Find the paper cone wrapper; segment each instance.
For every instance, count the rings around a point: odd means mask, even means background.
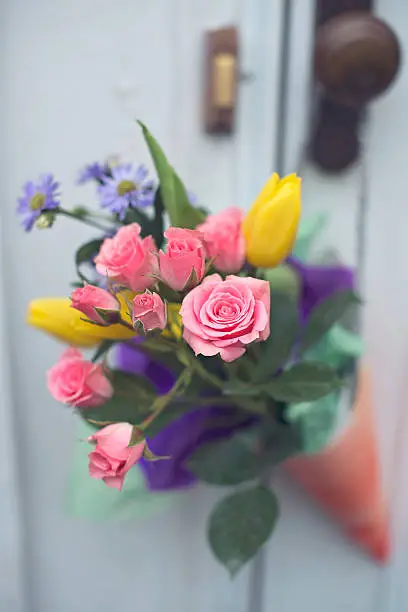
[[[350,422],[340,435],[322,451],[313,455],[305,455],[293,458],[285,462],[285,467],[298,483],[328,512],[339,522],[353,541],[360,546],[372,557],[379,562],[384,563],[388,560],[390,552],[389,528],[387,507],[382,494],[379,457],[374,427],[370,380],[367,371],[360,371],[353,412]]]

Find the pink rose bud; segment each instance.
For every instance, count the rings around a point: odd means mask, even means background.
[[[89,455],[89,473],[91,477],[98,479],[102,479],[107,486],[121,490],[126,474],[129,470],[142,456],[146,444],[144,440],[136,445],[129,447],[133,428],[129,423],[115,423],[105,427],[88,438],[88,441],[95,444],[95,448]]]
[[[243,210],[237,207],[230,207],[217,214],[209,215],[203,223],[196,228],[202,233],[206,250],[207,257],[214,260],[213,264],[216,269],[225,273],[238,273],[243,266],[245,261],[246,245],[245,239],[241,227],[245,214]]]
[[[104,289],[86,283],[84,287],[75,289],[71,295],[72,307],[84,314],[87,319],[101,325],[109,325],[115,323],[119,320],[120,306],[119,301],[110,293]]]
[[[119,229],[113,238],[106,238],[102,244],[99,253],[95,259],[96,269],[100,274],[125,285],[135,291],[142,291],[152,286],[156,281],[154,277],[157,273],[157,250],[152,236],[148,236],[142,239],[140,235],[141,229],[140,224],[132,223]]]
[[[231,362],[243,355],[249,343],[266,340],[270,333],[269,315],[270,311],[270,289],[269,282],[249,277],[228,276],[224,282],[219,274],[213,274],[204,279],[202,284],[191,290],[183,300],[180,313],[184,327],[183,337],[197,355],[213,356],[219,354],[224,361]]]
[[[104,366],[100,364],[94,364],[84,359],[81,353],[78,349],[71,347],[64,351],[56,365],[47,371],[47,385],[51,394],[57,401],[74,406],[78,408],[89,408],[98,406],[110,399],[113,394],[113,389],[105,374]]]
[[[167,321],[166,305],[157,293],[146,290],[145,293],[136,295],[133,300],[133,321],[134,325],[138,320],[142,324],[145,331],[150,331],[154,329],[163,329],[166,327]]]
[[[159,256],[160,275],[162,280],[171,288],[176,291],[181,291],[200,282],[204,275],[205,269],[205,251],[201,234],[195,230],[171,227],[163,233],[167,240],[166,252],[160,251]]]

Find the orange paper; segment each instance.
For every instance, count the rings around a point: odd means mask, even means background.
[[[331,444],[322,451],[314,455],[306,455],[290,459],[285,464],[286,469],[317,502],[339,522],[353,541],[359,545],[378,562],[384,563],[388,560],[390,552],[390,544],[387,508],[382,493],[378,449],[374,429],[370,379],[366,371],[360,373],[352,419],[346,430]]]

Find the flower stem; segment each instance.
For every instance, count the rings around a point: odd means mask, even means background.
[[[198,375],[204,380],[216,388],[223,389],[224,385],[223,381],[216,376],[208,372],[202,365],[197,358],[192,360],[193,367]]]
[[[105,233],[111,231],[112,228],[106,227],[86,217],[79,216],[72,212],[63,208],[59,207],[56,212],[67,217],[71,218],[84,223],[89,226],[104,232]]]
[[[95,420],[88,418],[85,417],[85,420],[89,423],[99,426],[105,426],[110,425],[115,423],[115,421],[103,421]]]
[[[121,317],[120,318],[118,322],[120,325],[135,332],[135,336],[137,332],[135,329],[131,324],[126,321]]]
[[[104,220],[104,221],[109,222],[107,223],[112,222],[116,224],[123,225],[119,221],[104,214],[92,212],[87,210],[86,215],[87,217]]]
[[[196,404],[201,407],[210,406],[223,406],[234,407],[234,402],[230,397],[228,398],[220,396],[216,396],[212,397],[208,397],[197,400]]]
[[[189,378],[191,374],[190,368],[186,368],[180,375],[168,393],[164,395],[157,397],[153,404],[153,413],[141,424],[140,429],[145,430],[164,410],[170,402],[176,395],[179,390]]]

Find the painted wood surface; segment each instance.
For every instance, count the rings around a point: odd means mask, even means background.
[[[1,42],[1,76],[5,94],[1,99],[2,164],[2,251],[1,372],[0,439],[1,547],[0,608],[18,612],[70,612],[74,609],[105,612],[143,603],[144,612],[270,612],[402,612],[408,608],[408,591],[405,578],[408,561],[408,424],[406,420],[407,391],[405,369],[408,353],[405,228],[408,220],[404,199],[408,132],[406,105],[408,78],[404,70],[393,90],[371,108],[365,136],[366,152],[361,163],[343,176],[328,178],[306,163],[300,163],[308,123],[302,110],[307,103],[313,2],[302,0],[226,0],[222,2],[190,0],[118,0],[114,5],[107,0],[39,1],[14,0],[5,4]],[[165,515],[137,522],[106,526],[73,519],[65,511],[66,485],[75,427],[71,415],[53,402],[45,389],[44,372],[56,359],[61,347],[23,324],[27,301],[38,295],[64,295],[74,274],[71,258],[73,247],[91,234],[67,222],[48,232],[23,235],[16,223],[14,201],[23,180],[51,168],[63,182],[66,201],[75,205],[81,196],[92,198],[92,190],[71,188],[77,165],[118,151],[135,160],[145,160],[144,146],[131,122],[141,116],[160,139],[189,187],[216,211],[229,203],[248,204],[271,168],[299,169],[304,177],[305,213],[326,209],[331,215],[326,243],[335,244],[346,263],[357,267],[365,301],[363,330],[374,375],[376,410],[386,489],[390,497],[395,553],[388,569],[378,569],[350,544],[282,472],[272,478],[282,504],[282,516],[275,536],[256,562],[231,583],[207,551],[204,536],[206,516],[220,493],[202,488],[179,499]],[[200,129],[200,71],[202,35],[206,28],[238,24],[243,44],[242,73],[248,77],[241,82],[237,133],[230,139],[203,136]],[[289,84],[283,150],[275,147],[281,128],[278,110],[280,74],[284,36],[289,36]],[[405,47],[408,42],[408,9],[398,0],[378,0],[378,12],[393,25]],[[288,31],[281,27],[288,3],[292,9]]]
[[[382,449],[385,481],[391,502],[394,554],[391,564],[379,577],[376,589],[377,594],[375,611],[399,612],[408,608],[408,589],[405,577],[408,560],[408,425],[406,408],[408,401],[407,370],[408,358],[408,293],[406,287],[407,246],[405,229],[408,225],[408,213],[405,190],[408,129],[408,119],[405,109],[408,92],[408,76],[404,62],[399,78],[392,90],[372,107],[366,145],[366,172],[368,208],[366,238],[366,264],[363,282],[365,296],[368,304],[364,332],[372,358],[375,375],[374,384],[377,401],[377,420]],[[395,31],[406,54],[408,42],[408,6],[395,0],[380,0],[377,4],[378,13]]]
[[[408,352],[407,315],[407,294],[404,283],[406,252],[405,231],[408,215],[404,200],[406,145],[408,124],[404,108],[408,89],[407,71],[403,70],[393,89],[372,105],[363,135],[364,155],[359,164],[351,170],[336,177],[324,176],[308,163],[301,164],[301,173],[304,179],[304,212],[327,211],[331,217],[324,243],[336,247],[343,260],[357,269],[360,287],[365,302],[362,320],[362,329],[367,348],[367,355],[373,373],[376,417],[386,493],[389,499],[394,551],[389,567],[378,568],[346,541],[294,484],[289,482],[282,471],[272,483],[277,487],[282,505],[282,516],[276,537],[267,547],[265,566],[266,585],[264,589],[263,608],[265,612],[275,605],[278,612],[290,612],[300,609],[314,611],[398,612],[408,608],[408,593],[405,576],[408,559],[408,519],[407,456],[408,424],[406,417],[407,390],[405,370]],[[383,0],[377,3],[378,12],[397,32],[403,47],[407,44],[408,10],[396,1]],[[291,76],[290,91],[300,86],[295,76]],[[297,159],[286,148],[289,161]]]
[[[66,205],[77,204],[83,196],[94,198],[92,190],[71,188],[78,165],[118,152],[133,160],[144,161],[148,156],[133,119],[140,117],[151,127],[190,188],[215,210],[236,202],[243,203],[259,189],[271,166],[276,120],[275,100],[278,92],[281,0],[267,3],[242,0],[209,1],[171,0],[134,1],[80,0],[65,2],[13,0],[7,4],[4,39],[5,110],[2,123],[8,150],[2,171],[5,175],[3,198],[9,204],[2,209],[4,266],[4,290],[7,294],[5,319],[10,350],[2,357],[11,361],[12,400],[7,405],[16,427],[14,445],[19,452],[19,489],[22,514],[21,531],[24,536],[24,562],[18,578],[24,581],[25,612],[70,612],[74,609],[109,611],[143,603],[144,611],[245,612],[248,608],[250,568],[231,583],[223,569],[213,560],[205,541],[205,521],[220,491],[201,489],[181,497],[167,513],[144,521],[112,525],[91,524],[69,517],[65,507],[66,485],[75,431],[73,416],[50,399],[45,387],[44,372],[57,359],[61,346],[24,325],[26,303],[38,295],[65,295],[73,277],[72,254],[75,246],[92,235],[86,229],[67,222],[58,224],[51,232],[34,232],[28,237],[18,227],[13,206],[21,184],[28,178],[50,169],[62,180]],[[233,24],[241,30],[243,42],[242,64],[255,78],[241,83],[238,132],[231,138],[206,137],[200,129],[202,40],[205,29]],[[261,57],[265,49],[271,57]]]

